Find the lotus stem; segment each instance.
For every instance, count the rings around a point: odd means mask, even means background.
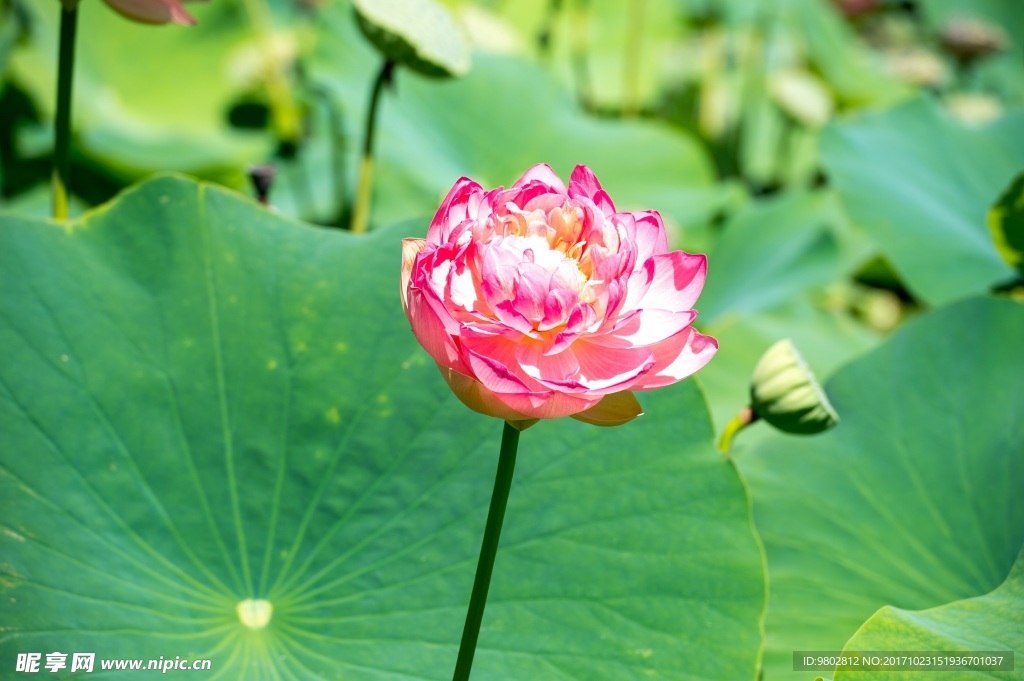
[[[52,177],[53,201],[53,217],[58,220],[66,220],[68,216],[70,165],[69,158],[71,113],[76,34],[77,30],[78,0],[66,0],[62,3],[58,63],[57,98],[55,129],[54,165]]]
[[[520,431],[506,421],[504,425],[497,471],[468,610],[454,674],[453,681],[468,681],[474,657],[500,536],[514,471]]]
[[[622,116],[631,117],[638,113],[640,96],[639,83],[641,68],[642,49],[645,41],[643,35],[646,18],[646,0],[634,0],[630,5],[630,13],[627,31],[626,42],[623,65],[623,93]]]
[[[383,64],[374,83],[365,124],[363,155],[360,167],[360,175],[351,227],[352,233],[363,233],[367,230],[370,206],[372,198],[372,181],[374,161],[373,152],[376,122],[379,100],[384,87],[391,84],[396,63],[388,58]]]
[[[538,47],[542,58],[549,59],[552,51],[552,40],[562,8],[563,0],[549,0],[548,3],[543,25],[538,35]]]
[[[574,29],[572,33],[571,54],[571,60],[576,86],[578,101],[585,110],[590,111],[594,110],[590,73],[589,53],[590,49],[591,12],[590,0],[579,0],[576,9],[576,15],[573,21]]]
[[[757,415],[750,406],[746,406],[726,425],[717,448],[724,454],[728,454],[730,448],[732,439],[738,432],[758,419]]]

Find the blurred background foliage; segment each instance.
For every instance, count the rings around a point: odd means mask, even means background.
[[[486,170],[481,182],[507,183],[527,159],[573,160],[588,149],[597,165],[605,153],[612,184],[632,202],[654,203],[685,227],[697,228],[731,214],[746,198],[823,185],[819,136],[829,121],[852,111],[890,106],[925,93],[965,125],[986,124],[1024,101],[1020,45],[1011,41],[1024,21],[1011,0],[894,2],[890,0],[644,0],[448,0],[476,54],[466,79],[436,83],[410,72],[401,76],[383,112],[384,167],[375,220],[380,225],[430,211],[454,174]],[[246,165],[274,160],[283,177],[272,198],[282,212],[316,222],[344,225],[369,85],[380,59],[357,29],[345,0],[219,0],[194,9],[198,26],[157,29],[132,25],[87,3],[83,10],[75,99],[75,162],[82,168],[73,187],[83,206],[96,205],[129,183],[157,170],[177,170],[244,190]],[[55,69],[58,4],[4,0],[0,50],[3,79],[3,201],[31,210],[33,192],[48,174]],[[991,54],[964,58],[973,41],[991,41]]]
[[[994,123],[1011,131],[1024,98],[1023,46],[1010,38],[1024,32],[1024,15],[1012,0],[637,0],[447,0],[475,53],[467,76],[439,82],[409,71],[398,74],[381,107],[372,225],[429,216],[453,180],[464,173],[487,185],[508,184],[533,162],[547,162],[563,173],[580,161],[592,166],[624,208],[657,207],[668,219],[678,247],[712,252],[713,270],[702,320],[722,333],[754,334],[783,309],[809,333],[806,351],[830,369],[914,312],[920,301],[939,302],[919,290],[871,224],[890,201],[862,202],[850,214],[842,193],[892,189],[915,171],[882,174],[893,148],[884,140],[844,161],[841,148],[830,154],[826,129],[838,117],[854,121],[831,137],[850,139],[859,112],[894,109],[895,143],[913,144],[901,134],[935,121],[914,150],[934,152],[928,163],[909,155],[905,163],[937,174],[954,149],[929,149],[959,134],[970,152],[972,131]],[[134,25],[88,1],[82,10],[73,125],[73,212],[101,203],[131,183],[160,170],[180,171],[249,193],[247,167],[269,161],[278,169],[270,201],[282,214],[344,228],[351,217],[365,109],[380,57],[358,30],[346,0],[219,0],[193,7],[197,26],[156,28]],[[59,3],[0,0],[0,202],[15,212],[45,215],[52,142]],[[1009,270],[986,278],[984,262],[976,279],[984,287]],[[987,183],[977,201],[991,204]],[[709,371],[710,387],[724,379]],[[1005,186],[1003,169],[990,173]],[[813,355],[823,342],[828,357]]]

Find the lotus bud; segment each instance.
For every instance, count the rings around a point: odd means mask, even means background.
[[[838,416],[813,374],[791,341],[787,339],[775,344],[766,351],[755,368],[751,383],[751,405],[755,418],[761,418],[783,432],[806,435],[819,433],[832,427],[838,422]]]

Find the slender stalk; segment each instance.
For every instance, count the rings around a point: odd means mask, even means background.
[[[332,165],[334,180],[334,185],[337,197],[336,218],[331,222],[336,226],[342,226],[343,219],[347,206],[347,187],[346,158],[345,160],[347,141],[344,126],[344,118],[337,109],[332,99],[326,98],[327,104],[328,117],[331,131],[332,149]]]
[[[594,110],[591,81],[589,57],[590,47],[591,13],[590,0],[577,0],[576,13],[573,23],[574,29],[572,33],[571,54],[571,63],[575,79],[578,101],[585,110],[590,111]]]
[[[622,115],[626,117],[632,117],[638,113],[640,96],[639,85],[641,70],[642,52],[645,41],[644,30],[646,7],[646,0],[634,0],[630,4],[630,10],[623,64],[623,92]]]
[[[719,451],[724,454],[728,454],[733,437],[741,430],[755,421],[759,418],[752,408],[748,406],[742,409],[725,427],[718,445]]]
[[[352,233],[362,233],[366,231],[372,194],[373,158],[373,149],[378,105],[381,94],[385,85],[390,85],[396,63],[388,58],[383,64],[374,84],[365,123],[363,155],[360,167],[360,175],[351,227]]]
[[[475,652],[504,517],[514,471],[520,431],[505,421],[498,465],[482,544],[470,601],[454,674],[453,681],[468,681]]]
[[[52,178],[53,200],[53,218],[64,221],[68,216],[68,205],[70,165],[69,160],[71,110],[72,104],[72,92],[78,7],[78,0],[70,0],[62,3],[58,64],[57,101],[55,132],[54,166]]]
[[[562,8],[563,0],[549,0],[547,10],[541,30],[538,36],[538,47],[540,54],[543,59],[550,59],[552,50],[552,39]]]

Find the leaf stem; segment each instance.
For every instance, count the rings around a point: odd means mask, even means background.
[[[644,30],[646,7],[646,0],[634,0],[630,5],[630,10],[623,63],[623,87],[622,116],[627,117],[633,117],[638,113],[640,96],[639,85],[642,63],[642,53],[645,42]]]
[[[378,104],[384,86],[391,84],[396,63],[388,58],[382,65],[374,84],[365,123],[363,155],[360,167],[360,175],[351,227],[352,233],[362,233],[366,231],[372,194],[373,156],[373,150]]]
[[[78,0],[62,2],[59,46],[54,161],[52,180],[53,200],[53,218],[66,221],[68,214],[70,125],[72,101],[72,92],[78,7]]]
[[[497,550],[514,471],[520,431],[505,421],[497,470],[471,597],[453,678],[453,681],[468,681],[473,661]]]
[[[538,49],[542,58],[546,60],[551,57],[552,47],[552,38],[555,31],[562,10],[563,0],[548,0],[548,4],[542,26],[537,38],[538,44]]]
[[[725,427],[718,445],[718,450],[724,454],[728,454],[733,437],[741,430],[755,421],[759,418],[750,406],[747,406],[742,409]]]
[[[576,13],[573,19],[573,27],[571,49],[571,58],[572,68],[575,80],[578,101],[586,111],[593,112],[594,108],[592,93],[589,56],[591,47],[590,42],[591,18],[591,0],[577,0]]]

